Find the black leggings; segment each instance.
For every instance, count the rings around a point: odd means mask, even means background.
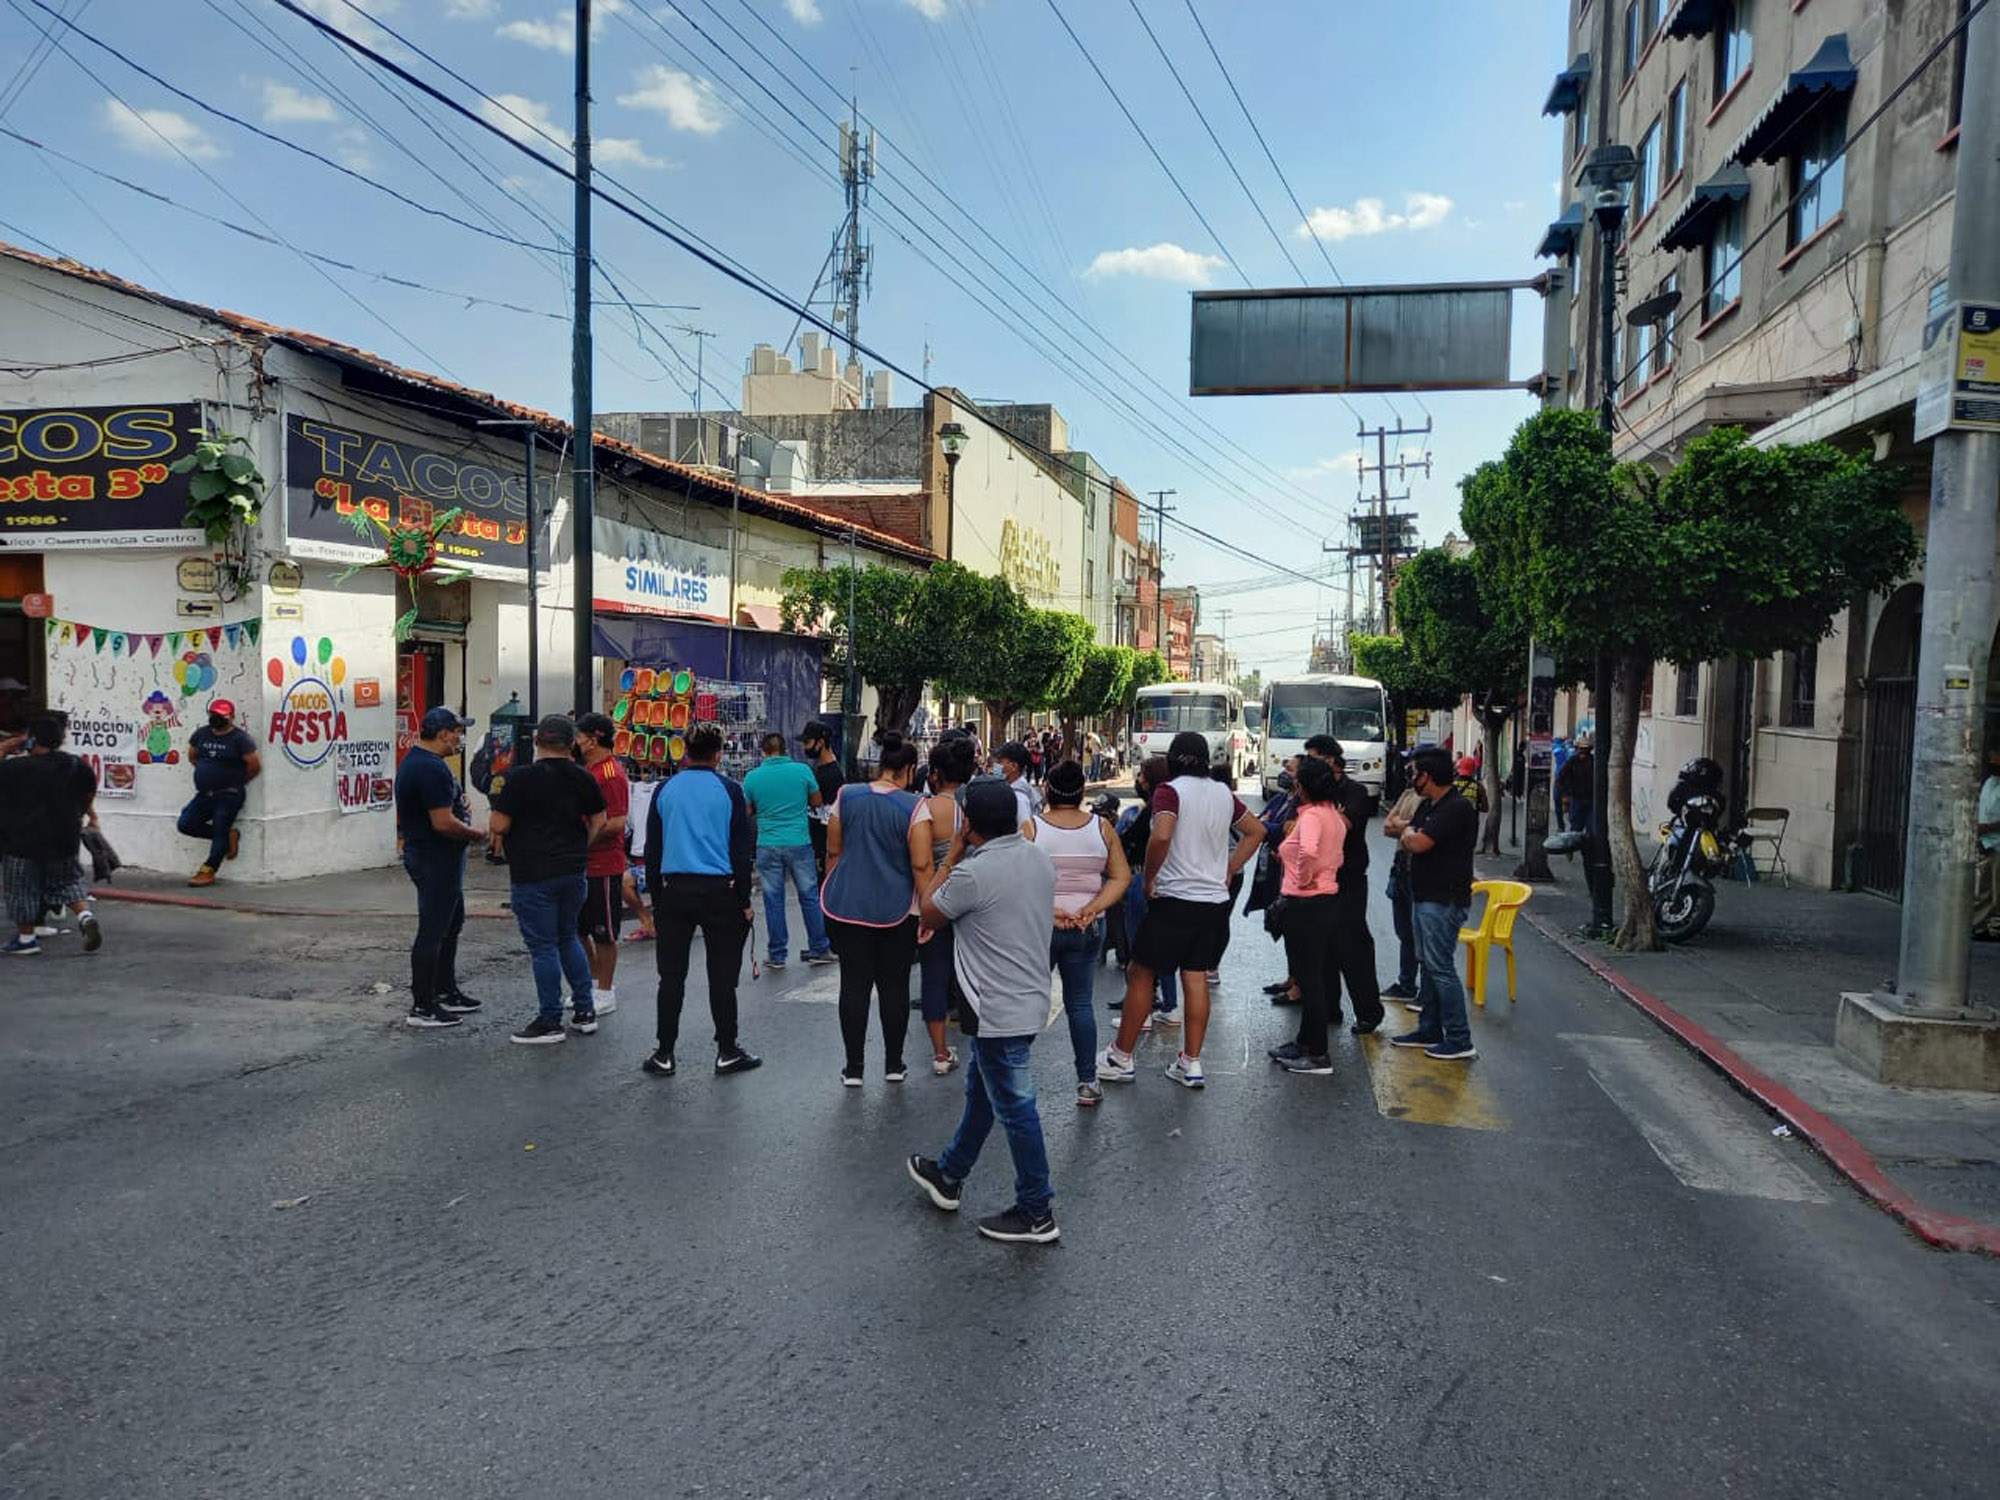
[[[878,928],[827,918],[827,927],[833,948],[840,959],[840,990],[838,1010],[848,1073],[862,1072],[871,990],[877,996],[885,1056],[890,1071],[902,1070],[909,1023],[912,964],[916,955],[918,920],[912,916],[892,927]]]

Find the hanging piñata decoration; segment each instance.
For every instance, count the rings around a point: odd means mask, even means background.
[[[355,510],[349,521],[361,536],[372,542],[380,536],[384,553],[380,558],[348,567],[334,580],[338,584],[362,571],[386,566],[406,581],[412,605],[396,622],[394,634],[398,641],[407,639],[418,618],[417,583],[425,574],[435,571],[441,583],[453,583],[472,576],[466,568],[440,566],[437,561],[439,537],[452,530],[464,512],[460,506],[440,514],[427,524],[405,521],[390,524],[368,513],[365,508]]]

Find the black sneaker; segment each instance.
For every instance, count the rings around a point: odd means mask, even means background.
[[[1263,987],[1263,992],[1268,996],[1278,996],[1286,994],[1291,987],[1290,979],[1286,978]]]
[[[103,941],[102,932],[97,918],[93,912],[85,911],[79,915],[79,926],[84,952],[96,952],[101,946]]]
[[[1302,996],[1294,994],[1289,991],[1272,995],[1269,1002],[1273,1005],[1281,1007],[1302,1005]]]
[[[907,1066],[901,1061],[887,1063],[885,1071],[885,1081],[892,1083],[900,1083],[905,1081],[907,1076]]]
[[[572,1029],[581,1034],[594,1034],[598,1029],[598,1018],[595,1010],[581,1010],[572,1012],[571,1021]]]
[[[1405,1000],[1413,1000],[1417,998],[1416,991],[1398,981],[1383,988],[1380,992],[1381,996],[1386,999]]]
[[[1433,1060],[1456,1061],[1471,1061],[1478,1056],[1475,1046],[1469,1041],[1462,1043],[1439,1042],[1425,1048],[1425,1055]]]
[[[1319,1076],[1331,1075],[1334,1070],[1330,1060],[1326,1055],[1301,1054],[1296,1056],[1279,1060],[1280,1064],[1288,1073]]]
[[[731,1050],[718,1053],[715,1064],[716,1075],[727,1075],[751,1071],[762,1065],[762,1058],[738,1046]]]
[[[676,1063],[673,1055],[656,1049],[642,1064],[642,1071],[659,1077],[673,1077],[676,1072]]]
[[[460,1026],[464,1024],[458,1016],[447,1013],[432,1003],[414,1004],[406,1017],[406,1025],[415,1029],[440,1029]]]
[[[1267,1050],[1267,1055],[1272,1061],[1282,1065],[1289,1061],[1306,1055],[1304,1050],[1297,1042],[1288,1042]]]
[[[566,1034],[560,1019],[550,1020],[538,1015],[535,1019],[513,1034],[510,1039],[514,1043],[524,1045],[543,1045],[560,1043],[565,1040]]]
[[[437,1000],[437,1007],[448,1014],[459,1015],[475,1012],[482,1008],[482,1002],[461,992],[455,992]]]
[[[1390,1038],[1391,1045],[1402,1048],[1428,1049],[1442,1041],[1440,1037],[1413,1030]]]
[[[962,1184],[946,1177],[933,1159],[918,1155],[912,1155],[906,1159],[906,1170],[938,1208],[948,1212],[957,1210],[960,1204]]]
[[[1059,1230],[1051,1211],[1046,1211],[1038,1218],[1032,1218],[1017,1205],[978,1221],[977,1230],[983,1237],[1007,1243],[1050,1243],[1059,1239]]]
[[[1365,1022],[1357,1021],[1348,1027],[1351,1034],[1357,1036],[1362,1036],[1374,1033],[1380,1027],[1381,1021]]]

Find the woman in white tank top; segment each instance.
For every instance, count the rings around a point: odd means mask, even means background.
[[[1051,859],[1057,872],[1049,967],[1060,974],[1077,1075],[1077,1102],[1080,1107],[1095,1106],[1103,1097],[1097,1078],[1097,1037],[1092,993],[1104,936],[1103,915],[1121,902],[1132,877],[1123,849],[1109,822],[1081,806],[1085,785],[1084,771],[1076,761],[1063,761],[1048,772],[1043,783],[1047,806],[1030,823],[1030,836]]]

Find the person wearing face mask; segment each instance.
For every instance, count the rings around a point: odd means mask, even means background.
[[[181,811],[176,828],[183,836],[208,840],[207,857],[187,883],[199,887],[213,885],[222,862],[237,857],[241,836],[235,825],[245,803],[247,784],[261,773],[261,761],[253,738],[235,724],[236,710],[232,701],[218,698],[210,704],[205,726],[196,729],[188,742],[195,789],[194,797]]]
[[[480,1002],[459,991],[455,971],[457,945],[465,917],[463,889],[467,847],[486,841],[486,829],[472,822],[464,791],[446,758],[460,753],[470,720],[445,707],[430,708],[421,721],[419,742],[406,753],[397,771],[395,802],[403,865],[417,892],[418,920],[411,951],[412,1006],[405,1023],[416,1029],[437,1029],[461,1025],[460,1016],[480,1008]]]

